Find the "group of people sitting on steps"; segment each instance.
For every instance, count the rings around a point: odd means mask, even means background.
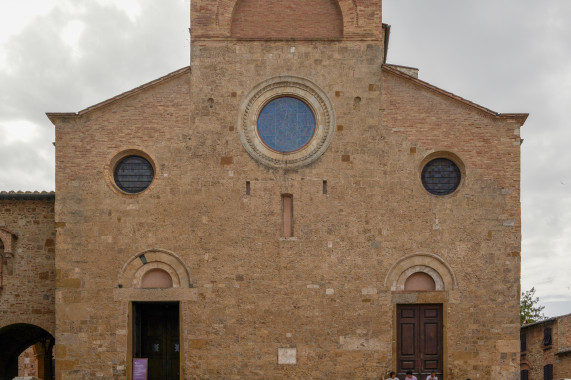
[[[399,380],[399,379],[394,371],[390,371],[389,378],[385,379],[384,373],[382,376],[382,380]],[[405,380],[418,380],[417,377],[412,374],[412,371],[407,371],[406,374]],[[438,380],[438,379],[435,372],[431,372],[431,374],[425,379],[428,380]]]

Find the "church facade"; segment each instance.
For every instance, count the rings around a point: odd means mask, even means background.
[[[136,379],[145,371],[150,379],[375,378],[394,369],[402,378],[409,369],[421,380],[434,370],[440,379],[485,378],[512,380],[519,378],[520,208],[520,131],[527,114],[499,114],[420,80],[417,69],[386,64],[390,27],[382,23],[382,0],[204,0],[191,2],[191,65],[79,112],[47,114],[56,129],[56,193],[52,194],[1,194],[0,199],[3,276],[0,340],[37,326],[44,335],[30,334],[29,344],[41,341],[48,357],[53,350],[56,365],[40,364],[59,379]],[[3,302],[29,285],[16,286],[16,277],[32,258],[41,259],[48,269],[42,269],[46,298],[32,291],[11,309]],[[13,316],[13,310],[30,308],[39,296],[44,304],[32,320],[25,311]],[[4,373],[14,366],[5,359]]]

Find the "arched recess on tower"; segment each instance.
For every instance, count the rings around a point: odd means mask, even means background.
[[[338,0],[238,0],[233,9],[231,25],[231,36],[238,39],[273,40],[293,39],[304,40],[324,39],[338,40],[343,38],[343,15]]]
[[[53,336],[47,331],[42,328],[35,325],[23,323],[16,323],[0,328],[0,380],[10,380],[18,376],[18,356],[29,347],[38,343],[43,349],[41,355],[38,356],[38,370],[40,377],[45,380],[53,378],[52,357],[54,342]]]

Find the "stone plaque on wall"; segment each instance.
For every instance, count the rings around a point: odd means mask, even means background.
[[[278,364],[296,364],[296,348],[278,348]]]

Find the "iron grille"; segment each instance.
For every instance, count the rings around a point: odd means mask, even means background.
[[[122,190],[129,193],[139,193],[146,189],[151,183],[154,177],[154,170],[151,164],[145,158],[138,156],[128,156],[120,161],[117,165],[114,172],[114,180],[118,187]]]
[[[437,195],[445,195],[453,193],[456,190],[460,183],[461,175],[460,170],[454,162],[445,158],[437,158],[426,164],[422,171],[421,178],[423,185],[428,192]]]

